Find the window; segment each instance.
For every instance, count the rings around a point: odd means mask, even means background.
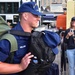
[[[13,17],[14,21],[14,22],[18,22],[19,20],[19,16],[14,15]]]
[[[5,15],[0,16],[5,20],[6,20],[6,19]]]
[[[7,13],[12,13],[12,3],[7,3]]]
[[[0,13],[3,14],[4,13],[9,14],[13,14],[17,13],[19,5],[19,2],[0,2]]]
[[[46,8],[46,0],[44,0],[44,5]]]
[[[57,0],[52,0],[52,3],[55,3],[56,1]]]
[[[14,3],[13,9],[14,7],[14,12],[12,13],[17,13],[19,5],[19,3],[15,2],[17,3]]]
[[[5,13],[5,3],[0,3],[0,13]]]

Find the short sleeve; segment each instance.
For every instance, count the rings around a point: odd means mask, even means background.
[[[10,50],[10,45],[9,41],[5,40],[1,40],[0,43],[0,61],[4,61],[8,58]]]

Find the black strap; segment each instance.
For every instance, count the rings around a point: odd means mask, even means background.
[[[18,30],[11,30],[7,32],[14,35],[23,36],[31,36],[31,33],[27,32],[25,32]]]

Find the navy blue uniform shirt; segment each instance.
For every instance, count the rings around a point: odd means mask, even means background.
[[[14,54],[13,64],[14,63],[20,63],[21,60],[26,53],[27,53],[29,42],[30,37],[26,36],[16,36],[15,34],[15,36],[17,40],[18,45],[18,49]],[[5,40],[1,40],[3,41],[0,41],[0,61],[5,61],[8,57],[10,53],[10,45],[9,41]],[[11,29],[14,30],[19,30],[24,32],[19,22],[14,28]],[[12,75],[20,75],[18,74],[9,74]],[[1,75],[1,74],[0,73],[0,75]]]

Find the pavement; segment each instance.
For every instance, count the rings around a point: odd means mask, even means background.
[[[68,67],[68,63],[66,63],[66,71],[67,72],[63,71],[62,74],[61,73],[61,51],[60,44],[58,47],[59,51],[58,55],[57,53],[55,60],[53,61],[58,64],[59,68],[59,75],[60,75],[69,75],[68,70],[69,70]]]

